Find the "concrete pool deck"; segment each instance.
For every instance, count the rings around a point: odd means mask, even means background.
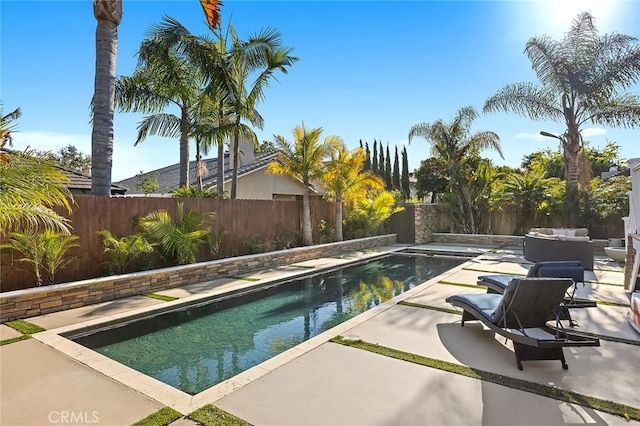
[[[404,248],[399,245],[333,258],[325,258],[249,274],[243,279],[223,279],[159,292],[179,299],[171,303],[140,296],[27,319],[47,329],[29,339],[0,347],[0,425],[31,425],[63,423],[63,415],[79,424],[129,425],[168,405],[185,414],[210,403],[255,425],[292,425],[445,424],[449,425],[576,424],[630,424],[624,418],[503,386],[329,342],[330,338],[341,334],[402,351],[536,383],[551,385],[582,394],[640,408],[637,385],[640,381],[640,346],[601,339],[601,347],[564,349],[570,369],[564,372],[557,361],[525,362],[523,371],[517,370],[510,346],[476,323],[460,328],[459,315],[398,304],[401,300],[435,308],[451,308],[443,299],[452,294],[486,291],[481,287],[473,288],[479,275],[499,273],[524,275],[531,264],[525,261],[519,248],[498,249],[429,244],[410,248],[441,252],[466,253],[477,257],[276,357],[195,396],[188,395],[71,342],[58,334],[74,329],[92,327],[101,322],[212,297],[217,294],[287,278]],[[622,287],[623,269],[603,256],[596,258],[596,271],[586,271],[586,285],[578,285],[576,297],[610,303],[571,312],[580,325],[578,330],[640,342],[640,337],[625,321],[627,298]],[[0,339],[13,338],[16,332],[2,324]],[[175,424],[194,424],[182,419]]]

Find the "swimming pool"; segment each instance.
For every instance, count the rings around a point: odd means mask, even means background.
[[[221,300],[213,300],[203,305],[184,308],[73,338],[78,343],[178,389],[193,395],[240,373],[412,288],[417,285],[464,262],[464,258],[412,256],[396,254],[282,283]]]

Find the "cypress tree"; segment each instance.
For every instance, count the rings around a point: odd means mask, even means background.
[[[369,147],[368,142],[365,142],[365,162],[363,168],[367,171],[371,170],[371,155]]]
[[[359,140],[360,148],[363,149],[364,149],[363,144],[361,139]]]
[[[388,190],[393,190],[392,175],[391,159],[390,155],[389,146],[387,142],[386,150],[385,169],[384,174],[384,178],[386,186]]]
[[[410,199],[410,184],[409,179],[408,160],[407,151],[405,146],[402,152],[402,172],[401,181],[402,191],[406,199]]]
[[[377,146],[377,142],[374,138],[373,147],[372,163],[372,167],[371,171],[376,174],[380,173],[379,172],[378,163]]]
[[[380,144],[379,154],[378,167],[378,175],[382,178],[384,179],[385,173],[385,168],[384,149],[381,142]]]
[[[393,184],[393,189],[396,190],[400,191],[401,189],[400,180],[399,159],[397,145],[395,147],[395,151],[393,167],[393,174],[392,178]]]

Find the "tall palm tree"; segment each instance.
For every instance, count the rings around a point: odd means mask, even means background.
[[[525,51],[541,84],[521,83],[509,84],[500,89],[486,101],[483,110],[487,112],[503,111],[512,112],[537,120],[549,119],[564,122],[566,129],[558,138],[562,144],[567,183],[566,199],[569,209],[569,226],[576,227],[578,206],[577,190],[581,172],[579,154],[582,148],[581,127],[587,123],[634,128],[640,124],[640,97],[624,92],[640,78],[640,46],[634,37],[612,33],[599,35],[592,16],[586,12],[578,15],[573,21],[570,29],[561,40],[555,40],[548,36],[534,37],[528,40]]]
[[[336,231],[335,237],[337,241],[343,241],[343,201],[347,200],[360,198],[366,194],[367,189],[371,188],[375,188],[379,189],[384,188],[384,181],[377,175],[370,171],[364,170],[364,165],[366,158],[365,151],[360,147],[350,153],[342,143],[329,149],[329,161],[325,167],[325,171],[322,177],[323,184],[331,197],[334,198],[337,204],[335,221]]]
[[[93,5],[94,15],[97,21],[96,38],[96,63],[94,93],[92,104],[93,114],[92,121],[93,125],[92,134],[92,194],[99,196],[110,196],[111,188],[112,159],[113,149],[113,126],[114,106],[115,74],[118,40],[117,28],[122,18],[122,0],[94,0]]]
[[[148,113],[138,125],[138,135],[134,145],[142,142],[148,135],[158,135],[166,137],[180,137],[180,169],[179,186],[189,186],[189,141],[194,123],[192,111],[204,89],[204,78],[198,67],[193,64],[180,47],[180,38],[176,37],[174,32],[165,31],[167,26],[184,27],[173,18],[163,17],[163,23],[152,26],[138,52],[138,65],[133,75],[119,77],[116,82],[116,104],[120,110],[125,112],[138,111]],[[179,115],[161,112],[172,105],[178,108]]]
[[[338,136],[327,136],[322,143],[320,139],[323,129],[319,128],[307,130],[303,124],[293,129],[293,144],[280,135],[274,137],[276,145],[279,150],[278,160],[269,164],[267,171],[272,174],[288,176],[301,181],[304,187],[303,200],[302,221],[303,245],[312,245],[312,228],[310,210],[310,189],[312,180],[320,178],[324,171],[322,163],[330,148],[340,145],[342,142]]]
[[[460,109],[450,123],[445,123],[440,119],[432,123],[423,123],[415,125],[410,129],[408,136],[409,144],[417,136],[425,138],[431,145],[431,157],[443,159],[447,173],[450,177],[449,190],[454,193],[459,205],[462,209],[465,221],[463,225],[468,233],[476,233],[477,229],[473,214],[473,206],[467,176],[467,160],[481,150],[489,148],[496,150],[502,158],[499,135],[490,131],[477,132],[472,134],[470,129],[473,122],[478,116],[476,111],[471,105]]]
[[[274,28],[266,28],[257,34],[250,36],[247,42],[241,42],[232,31],[232,49],[226,61],[226,72],[222,79],[224,86],[228,93],[232,113],[235,119],[232,144],[233,154],[233,169],[232,176],[231,199],[235,199],[237,194],[239,142],[241,136],[258,145],[257,135],[247,126],[242,124],[241,120],[248,120],[253,125],[261,129],[263,125],[263,119],[256,109],[257,104],[264,99],[264,91],[277,71],[287,74],[287,68],[299,59],[291,56],[292,48],[281,47],[281,34]]]

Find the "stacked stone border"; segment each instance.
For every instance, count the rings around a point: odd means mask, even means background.
[[[324,257],[336,256],[396,243],[396,234],[387,235],[271,252],[216,260],[212,261],[121,275],[105,277],[30,289],[20,290],[0,294],[0,323],[99,303],[127,297],[160,291],[189,284],[210,281],[216,279]]]

